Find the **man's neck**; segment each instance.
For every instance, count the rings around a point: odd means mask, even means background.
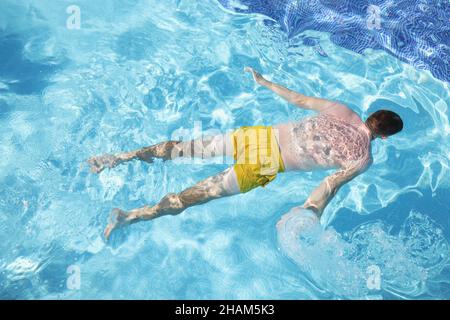
[[[364,128],[367,133],[369,136],[371,141],[375,139],[375,137],[372,131],[368,125],[367,126],[366,122],[364,122]]]

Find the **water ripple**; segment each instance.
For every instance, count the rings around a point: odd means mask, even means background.
[[[342,1],[312,0],[278,0],[274,1],[260,0],[218,0],[224,7],[240,13],[257,13],[265,15],[277,21],[290,37],[294,36],[307,30],[325,31],[331,34],[330,38],[335,44],[362,54],[367,49],[383,49],[387,52],[417,68],[429,70],[435,77],[450,82],[450,31],[449,27],[450,15],[450,4],[444,0],[428,0],[416,1],[408,0],[396,1],[388,0],[358,1],[348,0]],[[370,10],[371,5],[376,5],[379,11],[379,23],[373,27],[369,27],[373,15]]]
[[[216,1],[165,0],[116,0],[105,3],[79,1],[84,17],[81,31],[65,29],[65,2],[3,1],[0,13],[0,28],[21,41],[9,41],[18,69],[4,70],[0,82],[0,241],[0,298],[190,298],[254,298],[317,299],[367,295],[363,280],[368,262],[375,261],[386,274],[383,297],[428,298],[448,298],[449,264],[444,251],[450,235],[448,197],[450,188],[449,91],[448,84],[379,50],[368,49],[365,56],[336,46],[325,33],[310,30],[294,37],[280,31],[279,24],[264,16],[233,14],[219,9]],[[84,160],[99,153],[129,150],[167,140],[176,132],[195,136],[194,123],[201,122],[203,130],[228,130],[242,125],[273,124],[307,116],[309,112],[291,106],[257,85],[241,70],[246,64],[258,69],[271,79],[309,95],[335,99],[348,104],[364,118],[379,108],[389,108],[403,115],[405,131],[391,139],[374,142],[375,165],[341,189],[329,205],[321,222],[337,230],[321,244],[294,253],[305,256],[305,262],[294,264],[277,247],[276,223],[281,214],[304,200],[327,172],[281,174],[266,188],[192,208],[176,217],[167,217],[121,230],[115,242],[106,245],[100,236],[112,207],[129,209],[155,203],[168,192],[177,192],[224,169],[226,164],[130,163],[96,176],[88,173]],[[66,285],[68,266],[79,266],[83,275],[80,290],[70,290]],[[32,83],[44,83],[35,90],[17,91],[14,83],[21,74]],[[49,31],[43,38],[33,36],[33,29]],[[363,20],[349,15],[342,17],[357,24]],[[296,21],[301,28],[306,27],[304,19]],[[297,5],[291,11],[308,9]],[[312,8],[317,10],[318,2],[312,1]],[[333,8],[335,3],[328,1],[327,8]],[[331,262],[342,272],[336,273]],[[332,9],[325,16],[332,18]],[[35,73],[42,66],[43,74]]]

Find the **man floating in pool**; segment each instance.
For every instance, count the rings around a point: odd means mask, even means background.
[[[227,156],[234,157],[235,164],[217,175],[212,176],[177,194],[173,193],[167,195],[157,204],[127,211],[116,209],[112,211],[109,223],[104,233],[107,240],[110,236],[111,232],[118,227],[167,215],[177,215],[187,208],[219,198],[247,192],[257,187],[266,185],[276,177],[277,173],[295,170],[308,171],[316,169],[339,169],[324,179],[303,204],[303,208],[313,210],[319,219],[326,206],[341,186],[366,170],[372,162],[371,149],[371,141],[379,137],[383,139],[402,130],[403,122],[397,113],[386,110],[379,110],[370,115],[365,122],[351,109],[340,103],[318,98],[306,96],[269,81],[256,71],[248,67],[244,70],[251,73],[258,84],[271,90],[292,104],[305,109],[317,111],[317,115],[293,122],[269,126],[242,127],[229,134],[220,135],[209,138],[189,141],[168,141],[134,151],[113,155],[94,157],[88,160],[92,172],[99,173],[106,168],[112,168],[122,163],[136,159],[151,163],[156,158],[168,160],[180,157],[200,157]]]

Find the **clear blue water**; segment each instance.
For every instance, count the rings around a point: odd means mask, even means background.
[[[450,82],[450,3],[446,0],[337,0],[218,0],[226,8],[241,13],[256,13],[263,14],[273,20],[266,20],[266,24],[278,23],[279,28],[286,32],[289,38],[300,35],[304,45],[315,46],[326,55],[320,48],[320,43],[317,39],[301,35],[302,31],[309,30],[324,31],[330,33],[330,40],[335,44],[356,52],[363,53],[365,49],[381,49],[421,70],[429,70],[435,77]]]
[[[310,27],[292,36],[278,20],[261,10],[243,14],[214,0],[116,0],[107,2],[77,1],[81,11],[81,30],[71,30],[66,27],[68,1],[20,1],[4,0],[0,2],[0,200],[0,298],[81,299],[95,298],[158,299],[257,299],[261,298],[308,299],[450,299],[449,241],[450,237],[450,145],[448,64],[421,69],[385,48],[366,48],[363,53],[336,44],[332,31]],[[92,155],[133,149],[169,139],[179,128],[194,136],[195,121],[201,123],[203,130],[228,130],[242,125],[271,124],[300,118],[311,113],[291,106],[255,84],[242,70],[246,64],[262,71],[268,78],[308,94],[344,101],[364,117],[383,107],[400,113],[406,125],[402,134],[373,144],[374,166],[342,189],[328,206],[321,227],[298,239],[287,233],[277,234],[276,224],[285,213],[302,202],[328,172],[282,174],[266,188],[188,209],[182,214],[132,226],[117,233],[110,243],[105,245],[101,234],[113,206],[127,209],[155,203],[168,192],[177,192],[227,167],[223,164],[156,162],[152,165],[134,162],[97,175],[90,174],[84,161]],[[373,267],[381,272],[379,288],[367,285]],[[440,54],[449,50],[448,42],[438,40],[428,46]],[[80,271],[79,286],[70,285],[74,270]],[[249,1],[235,1],[234,6],[249,6]],[[289,227],[295,228],[298,222],[293,218]],[[434,21],[439,17],[429,14],[428,19]]]

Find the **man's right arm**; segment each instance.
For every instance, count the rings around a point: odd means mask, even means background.
[[[346,167],[338,170],[329,176],[324,179],[317,188],[313,191],[305,202],[302,207],[313,210],[320,218],[325,208],[341,187],[346,183],[350,181],[365,170],[368,166],[369,162],[366,158],[365,160],[356,161],[352,163]]]

